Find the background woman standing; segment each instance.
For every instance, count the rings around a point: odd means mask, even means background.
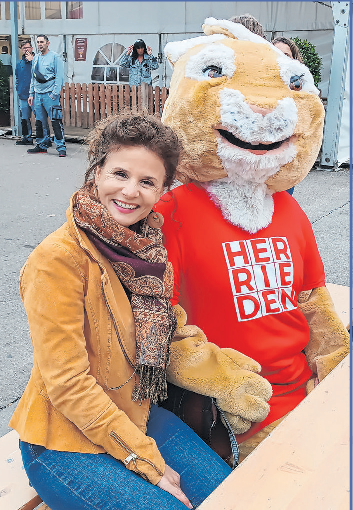
[[[134,44],[129,46],[127,52],[122,58],[119,63],[122,67],[129,68],[129,85],[139,86],[142,82],[152,85],[151,71],[158,69],[159,65],[157,61],[157,58],[152,55],[152,49],[146,46],[145,42],[141,39],[138,39]]]

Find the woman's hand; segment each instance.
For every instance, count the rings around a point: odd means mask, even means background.
[[[133,50],[133,45],[130,45],[127,50],[127,55],[130,55]]]
[[[152,54],[152,50],[151,47],[147,46],[147,54],[150,55]]]
[[[170,467],[167,465],[165,465],[165,471],[163,476],[157,485],[160,488],[174,496],[174,497],[180,501],[190,509],[194,508],[186,496],[182,491],[180,487],[180,475]]]

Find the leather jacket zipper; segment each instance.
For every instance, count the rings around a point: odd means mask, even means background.
[[[122,461],[126,467],[131,461],[134,463],[135,471],[143,478],[147,481],[149,481],[147,476],[138,469],[136,462],[137,460],[148,463],[152,467],[153,467],[161,477],[163,474],[158,467],[149,460],[136,454],[123,439],[119,436],[113,431],[110,431],[109,435],[111,436],[113,440],[121,446],[129,455],[124,459]]]
[[[135,470],[141,477],[147,481],[149,481],[147,475],[139,470],[136,463],[137,460],[148,463],[152,467],[153,467],[161,477],[164,473],[160,471],[158,467],[149,460],[136,454],[123,439],[119,436],[113,431],[110,431],[109,435],[114,441],[128,453],[128,456],[122,460],[123,464],[126,466],[131,462],[133,462]],[[135,373],[135,365],[131,361],[127,353],[126,352],[121,340],[115,319],[105,295],[103,281],[101,284],[102,292],[104,299],[106,305],[113,322],[115,332],[118,339],[119,344],[126,359],[131,366],[134,370],[133,374],[130,376],[129,381]]]
[[[130,365],[134,370],[135,372],[135,365],[130,359],[124,347],[120,337],[115,318],[112,312],[108,302],[104,291],[104,286],[102,281],[101,284],[102,292],[104,299],[105,303],[107,307],[112,320],[115,332],[118,339],[119,344],[126,359]]]

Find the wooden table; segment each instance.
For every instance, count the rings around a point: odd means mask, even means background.
[[[349,307],[350,301],[350,287],[340,285],[327,283],[326,286],[331,296],[334,303],[335,309],[339,317],[342,321],[345,326],[349,326],[350,316],[350,311]]]
[[[277,428],[225,481],[198,509],[202,510],[349,510],[349,361],[347,357]],[[32,510],[41,502],[40,498],[29,484],[18,447],[18,434],[13,431],[0,438],[0,510]],[[346,326],[349,321],[349,288],[337,285],[327,284],[338,314]],[[40,510],[51,510],[44,504]]]
[[[349,357],[348,355],[270,435],[240,465],[199,507],[199,510],[350,510],[350,505],[350,442],[349,420],[350,416],[350,380]]]

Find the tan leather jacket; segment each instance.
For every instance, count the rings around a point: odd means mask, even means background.
[[[142,475],[153,484],[157,484],[164,472],[165,463],[153,439],[145,435],[150,406],[150,401],[132,402],[131,396],[135,382],[134,371],[127,359],[135,361],[135,338],[134,321],[129,301],[121,284],[108,260],[101,255],[85,234],[74,224],[71,200],[66,223],[48,237],[32,252],[22,270],[20,277],[20,292],[27,313],[33,346],[34,364],[29,382],[10,422],[10,426],[16,429],[23,441],[41,445],[53,450],[93,453],[102,453],[106,452],[125,463],[126,467]]]

